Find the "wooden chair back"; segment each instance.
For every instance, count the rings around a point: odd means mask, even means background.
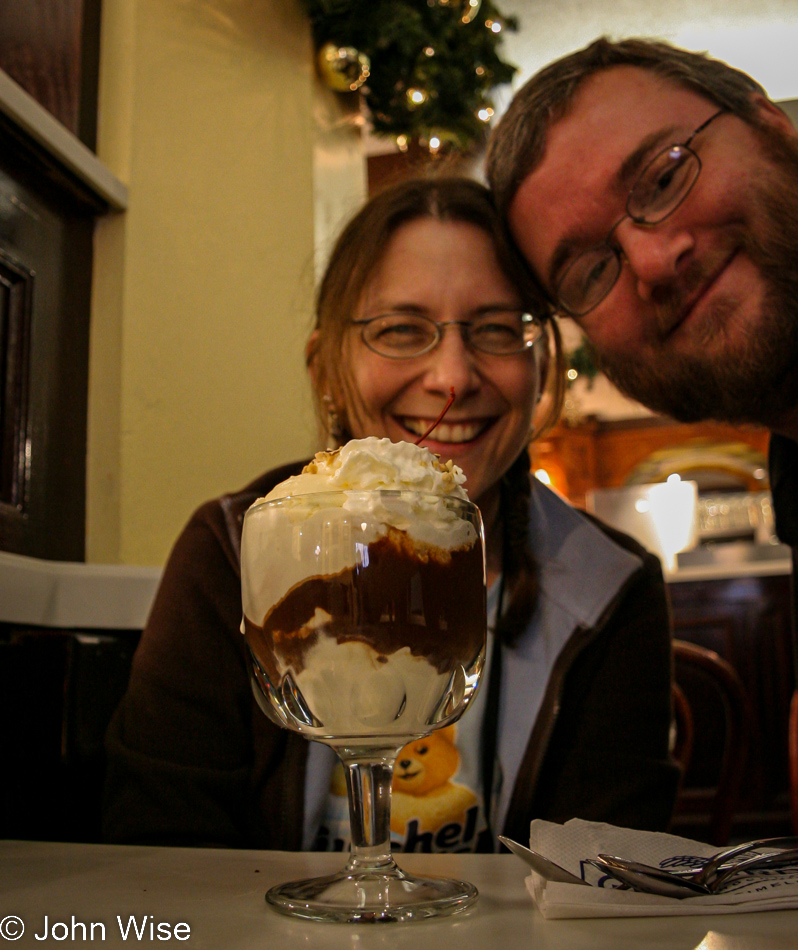
[[[750,740],[751,705],[740,676],[732,666],[715,652],[694,644],[676,639],[673,644],[674,668],[674,705],[677,733],[674,754],[678,759],[680,747],[683,775],[672,826],[672,831],[720,846],[726,844],[730,837]],[[689,734],[679,739],[680,692],[689,707]]]

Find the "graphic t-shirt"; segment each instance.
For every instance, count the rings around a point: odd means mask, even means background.
[[[468,852],[494,850],[487,825],[482,787],[481,733],[484,716],[492,641],[493,597],[489,596],[488,662],[483,673],[483,684],[463,717],[455,723],[407,744],[397,757],[392,785],[391,836],[393,850],[399,852]],[[338,763],[334,768],[313,849],[343,851],[350,848],[350,826],[347,793],[343,767]]]

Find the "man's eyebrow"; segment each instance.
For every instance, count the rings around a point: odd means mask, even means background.
[[[625,158],[611,183],[611,187],[622,193],[628,192],[634,184],[637,176],[657,146],[665,147],[676,143],[680,127],[675,125],[655,130],[645,136],[634,150]],[[548,270],[548,282],[550,286],[576,248],[581,244],[577,233],[562,235],[555,248]]]
[[[654,149],[659,146],[664,147],[670,145],[677,144],[679,126],[670,126],[655,131],[644,137],[632,153],[623,162],[616,177],[619,187],[632,188],[635,179],[641,170]]]

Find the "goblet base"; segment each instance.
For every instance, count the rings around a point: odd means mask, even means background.
[[[266,902],[281,914],[310,920],[349,923],[399,922],[451,915],[465,910],[477,900],[478,890],[469,883],[445,878],[413,876],[394,867],[376,870],[351,870],[347,868],[333,875],[286,883],[273,888],[266,893]]]

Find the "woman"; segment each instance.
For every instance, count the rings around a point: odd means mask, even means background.
[[[532,817],[563,821],[575,816],[643,828],[666,829],[675,797],[677,772],[668,755],[670,715],[670,633],[668,607],[659,562],[635,543],[578,512],[531,477],[527,449],[553,335],[554,358],[547,401],[556,415],[562,395],[562,367],[556,328],[543,317],[539,299],[505,237],[485,188],[460,177],[404,181],[366,203],[338,240],[319,290],[316,325],[308,345],[308,365],[328,444],[371,435],[414,442],[438,416],[451,391],[455,401],[424,444],[463,468],[470,497],[480,506],[486,527],[491,651],[487,683],[436,766],[437,784],[457,787],[472,807],[454,835],[444,815],[442,837],[413,806],[396,832],[397,846],[413,850],[494,850],[496,832],[526,841]],[[200,507],[175,545],[135,660],[129,689],[109,730],[105,829],[108,840],[291,849],[345,847],[346,820],[329,750],[276,727],[263,715],[250,693],[241,621],[238,551],[243,514],[250,503],[302,466],[300,462],[265,474],[246,489]],[[414,794],[407,782],[417,770],[399,766],[394,783],[397,799]],[[421,751],[408,747],[406,762]]]

